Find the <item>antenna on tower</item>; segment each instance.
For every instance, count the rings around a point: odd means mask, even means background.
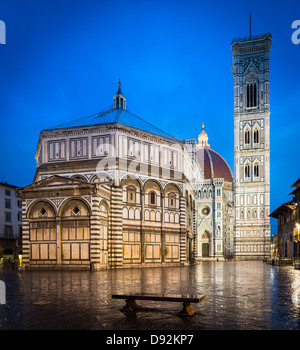
[[[251,12],[250,15],[250,37],[252,37],[251,32]]]

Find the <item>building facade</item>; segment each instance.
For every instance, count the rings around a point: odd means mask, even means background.
[[[208,140],[208,136],[205,131],[203,124],[202,130],[198,138],[198,143],[193,139],[186,140],[186,144],[189,155],[194,164],[199,170],[200,174],[194,184],[196,202],[195,215],[195,256],[196,262],[202,260],[214,258],[215,259],[232,258],[234,251],[234,231],[233,182],[233,178],[231,170],[224,158],[210,147]]]
[[[126,98],[122,91],[120,83],[111,108],[101,113],[41,131],[36,153],[37,167],[33,184],[25,187],[21,191],[23,202],[23,264],[27,269],[55,268],[92,269],[150,266],[183,265],[208,259],[241,258],[263,259],[266,255],[270,237],[269,207],[269,55],[271,38],[269,34],[261,37],[234,40],[232,44],[235,93],[235,179],[225,159],[211,148],[203,125],[198,138],[184,140],[164,132],[128,111]]]
[[[102,114],[47,130],[41,132],[36,155],[37,169],[33,184],[22,189],[23,203],[23,264],[31,268],[47,268],[51,267],[86,268],[92,266],[97,269],[105,267],[148,266],[171,264],[187,264],[192,256],[194,235],[193,228],[195,201],[194,190],[190,179],[195,170],[185,149],[183,140],[164,133],[126,110],[126,99],[119,88],[114,98],[114,107]]]
[[[0,183],[0,259],[13,259],[17,258],[21,250],[22,222],[22,199],[19,193],[19,187],[5,183]]]
[[[284,203],[270,214],[270,216],[277,219],[277,244],[276,248],[277,254],[276,256],[280,258],[286,258],[296,260],[299,266],[300,254],[300,178],[290,187],[296,188],[289,194],[293,196],[292,200]]]

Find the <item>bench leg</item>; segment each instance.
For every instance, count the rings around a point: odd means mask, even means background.
[[[184,302],[183,305],[183,307],[179,314],[181,316],[191,316],[196,312],[195,310],[189,302]]]
[[[123,308],[123,311],[131,312],[135,311],[140,308],[138,304],[137,306],[135,299],[128,299],[126,300],[126,304]]]

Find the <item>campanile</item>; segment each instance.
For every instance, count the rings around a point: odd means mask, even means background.
[[[270,205],[270,123],[269,56],[273,37],[269,34],[233,40],[231,45],[233,58],[232,67],[232,72],[234,80],[234,158],[235,180],[234,188],[235,210],[235,258],[240,259],[261,259],[269,255],[270,227],[269,211]]]

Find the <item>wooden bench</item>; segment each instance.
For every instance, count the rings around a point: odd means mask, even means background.
[[[204,300],[207,296],[187,295],[161,294],[155,294],[151,295],[141,293],[143,294],[124,294],[112,295],[112,298],[117,299],[125,299],[126,303],[125,307],[121,310],[131,312],[138,310],[140,306],[136,304],[136,300],[162,301],[175,302],[183,302],[183,307],[179,314],[179,315],[184,316],[192,316],[196,312],[190,303],[199,303]]]

